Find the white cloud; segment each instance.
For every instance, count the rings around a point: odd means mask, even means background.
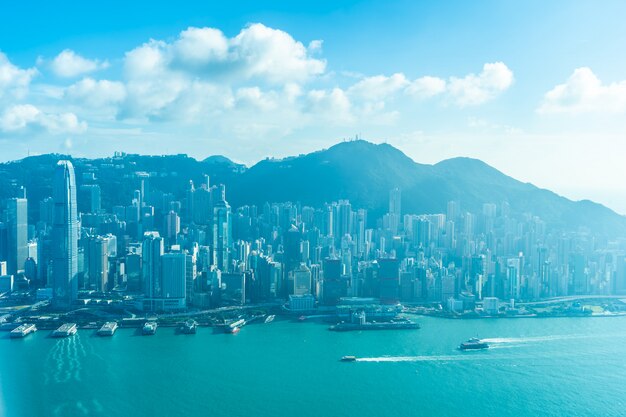
[[[4,53],[0,52],[0,99],[6,96],[9,96],[13,98],[22,98],[27,93],[29,85],[33,77],[37,74],[37,70],[33,68],[29,69],[22,69],[12,64]]]
[[[257,23],[242,29],[238,35],[229,39],[220,30],[212,28],[190,28],[180,33],[178,39],[171,43],[153,40],[127,53],[125,62],[126,74],[131,78],[144,78],[174,72],[213,81],[240,82],[254,78],[261,82],[282,85],[291,82],[304,82],[323,73],[326,67],[326,61],[311,57],[311,52],[318,50],[321,44],[314,43],[308,48],[283,31],[267,27]]]
[[[383,75],[368,77],[361,80],[348,89],[348,95],[367,100],[381,100],[389,97],[397,93],[407,87],[409,83],[404,74],[400,73],[396,73],[388,77]]]
[[[308,48],[285,32],[267,27],[261,24],[252,24],[241,30],[237,36],[228,39],[218,28],[190,28],[180,33],[177,39],[170,43],[153,39],[125,54],[126,99],[119,117],[126,118],[168,119],[177,115],[188,121],[193,121],[191,115],[230,109],[236,105],[245,105],[265,109],[274,108],[273,98],[262,92],[265,86],[282,86],[292,100],[301,94],[297,86],[325,72],[325,61],[311,57],[311,53],[320,49],[321,43],[312,43]]]
[[[97,80],[87,77],[67,88],[64,95],[67,98],[71,101],[86,105],[90,107],[100,107],[120,103],[126,98],[126,90],[124,84],[117,81],[101,80]]]
[[[249,107],[263,111],[267,111],[275,109],[277,106],[276,98],[274,97],[274,93],[263,93],[259,87],[247,87],[243,88],[239,88],[236,92],[235,96],[236,100],[236,105]]]
[[[60,77],[66,78],[70,78],[109,67],[108,61],[92,60],[80,56],[70,49],[65,49],[54,58],[50,64],[50,66],[54,74]]]
[[[197,28],[191,27],[180,33],[179,38],[171,47],[174,60],[180,62],[183,66],[187,65],[200,67],[208,65],[215,62],[223,62],[228,59],[229,49],[229,41],[220,30],[212,28]]]
[[[584,113],[588,112],[621,113],[626,111],[626,80],[605,85],[597,77],[589,67],[582,67],[575,70],[564,84],[559,84],[545,94],[543,102],[537,111],[541,113]]]
[[[415,80],[411,82],[407,89],[407,93],[414,97],[421,98],[429,98],[442,93],[446,91],[446,81],[440,78],[431,76],[425,76]]]
[[[81,133],[86,130],[87,126],[86,122],[78,120],[77,116],[72,113],[47,113],[43,112],[36,107],[30,104],[16,105],[7,108],[0,117],[0,131],[7,133],[12,133],[23,132],[30,128],[39,129],[43,129],[51,134],[70,133]]]
[[[447,86],[448,93],[453,102],[461,107],[481,104],[492,99],[510,87],[513,83],[514,79],[513,72],[502,62],[484,64],[482,72],[478,75],[474,74],[469,74],[462,78],[451,77]]]
[[[344,91],[338,88],[335,88],[329,91],[325,90],[312,90],[307,93],[305,100],[305,104],[303,110],[305,114],[318,117],[322,120],[335,124],[348,124],[354,122],[354,117],[351,112],[351,104],[349,99]]]
[[[288,81],[294,82],[305,81],[314,76],[321,75],[326,69],[326,61],[310,57],[308,49],[301,43],[295,40],[287,33],[281,30],[273,29],[257,23],[249,26],[241,31],[230,43],[232,61],[242,67],[245,74],[249,77],[259,77],[273,83],[282,84]]]

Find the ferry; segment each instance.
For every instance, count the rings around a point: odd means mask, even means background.
[[[471,338],[468,340],[460,344],[459,347],[460,350],[475,350],[488,349],[489,347],[488,343],[485,342],[477,338]]]
[[[198,323],[194,320],[192,319],[188,319],[190,320],[185,321],[181,327],[181,332],[185,334],[195,334],[196,332]]]
[[[118,326],[117,322],[106,322],[97,332],[98,337],[99,336],[113,336],[118,327]]]
[[[240,327],[230,327],[227,329],[227,333],[233,334],[237,334],[241,329]]]
[[[52,332],[51,336],[56,338],[61,337],[68,337],[76,334],[77,332],[77,324],[75,323],[64,323],[58,328]]]
[[[264,323],[270,323],[275,319],[275,315],[268,315],[265,319]]]
[[[156,333],[157,327],[158,326],[156,322],[152,321],[150,322],[145,322],[145,323],[142,329],[142,334],[145,335],[153,335]]]
[[[23,324],[18,327],[14,329],[10,332],[10,337],[13,338],[22,338],[33,332],[37,330],[35,325],[33,324]]]
[[[343,362],[352,362],[356,361],[357,358],[354,356],[350,356],[350,355],[348,356],[343,356],[340,360]]]

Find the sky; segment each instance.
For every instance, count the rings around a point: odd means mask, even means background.
[[[620,1],[384,1],[325,1],[151,2],[114,0],[106,2],[6,2],[0,14],[0,162],[32,155],[55,152],[81,157],[109,156],[115,151],[149,154],[186,154],[200,159],[217,153],[249,165],[267,157],[282,157],[315,151],[355,137],[396,146],[419,163],[432,163],[459,155],[478,158],[513,177],[577,200],[590,198],[626,215],[626,24],[626,2]]]

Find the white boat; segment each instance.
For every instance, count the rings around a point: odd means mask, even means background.
[[[145,335],[153,335],[156,333],[157,327],[157,323],[152,321],[153,322],[146,322],[143,327],[142,330],[142,334]]]
[[[182,333],[187,334],[195,334],[197,329],[198,324],[195,320],[191,319],[188,319],[181,327],[181,329]]]
[[[77,332],[77,324],[75,323],[65,323],[52,332],[52,337],[68,337],[76,334]]]
[[[268,315],[265,320],[264,323],[268,323],[272,322],[275,318],[275,315]]]
[[[22,338],[26,336],[31,333],[35,332],[37,330],[35,325],[33,324],[22,324],[10,332],[10,337],[13,338]]]
[[[117,322],[106,322],[97,332],[98,336],[113,336],[118,327],[118,326]]]

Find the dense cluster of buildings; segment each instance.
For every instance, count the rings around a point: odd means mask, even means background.
[[[587,231],[559,231],[532,214],[515,216],[507,203],[484,203],[480,212],[467,212],[459,201],[450,201],[444,214],[411,214],[402,211],[402,191],[397,188],[389,190],[388,212],[374,220],[365,209],[353,207],[349,201],[341,200],[314,207],[288,202],[231,208],[224,185],[211,185],[208,177],[199,185],[190,181],[182,199],[150,186],[155,173],[135,172],[127,179],[137,187],[124,206],[103,207],[101,191],[96,175],[85,175],[78,186],[72,162],[60,160],[54,172],[52,195],[39,203],[39,221],[28,223],[27,196],[23,187],[16,196],[3,202],[0,229],[0,294],[23,290],[36,291],[38,299],[50,299],[58,308],[69,308],[88,299],[125,296],[139,309],[150,311],[170,311],[285,300],[292,310],[303,311],[324,305],[335,305],[347,297],[358,297],[386,304],[437,303],[452,310],[485,299],[485,308],[497,310],[497,299],[528,300],[569,295],[626,293],[626,240],[606,241]]]

